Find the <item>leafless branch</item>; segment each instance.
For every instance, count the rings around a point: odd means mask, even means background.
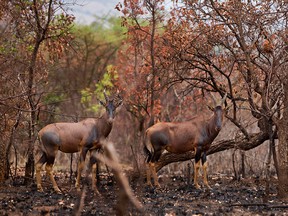
[[[118,158],[117,158],[115,149],[112,143],[105,143],[104,148],[105,156],[101,155],[98,155],[97,158],[102,162],[112,169],[112,171],[115,177],[120,189],[119,193],[117,209],[117,214],[120,215],[124,215],[127,211],[127,201],[130,201],[137,210],[141,211],[143,208],[142,204],[140,203],[133,193],[131,188],[127,179],[124,175],[119,164]]]

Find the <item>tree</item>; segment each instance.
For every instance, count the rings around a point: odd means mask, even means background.
[[[125,0],[123,4],[124,8],[120,3],[116,8],[123,12],[122,24],[127,30],[126,37],[118,54],[118,60],[116,69],[119,76],[119,80],[117,84],[119,88],[123,93],[123,97],[125,100],[125,106],[127,110],[131,115],[132,126],[134,130],[127,142],[136,156],[136,162],[142,152],[142,141],[147,124],[153,124],[155,116],[159,116],[161,109],[161,75],[163,72],[161,64],[162,54],[161,45],[162,41],[161,37],[163,30],[162,22],[164,15],[164,1],[154,0],[137,1]]]
[[[3,80],[7,79],[9,82],[14,84],[12,91],[8,92],[7,97],[3,99],[3,103],[0,104],[6,107],[11,107],[13,111],[8,114],[16,117],[15,112],[20,111],[25,111],[24,117],[28,124],[27,130],[28,142],[28,147],[27,151],[28,159],[26,165],[25,176],[29,179],[33,176],[34,170],[34,158],[33,154],[34,148],[34,142],[36,139],[36,133],[35,128],[37,117],[38,104],[41,98],[41,88],[45,83],[46,73],[48,69],[47,65],[51,64],[55,58],[59,57],[64,49],[63,44],[69,43],[70,39],[69,30],[74,19],[74,17],[66,13],[64,9],[64,5],[60,2],[50,1],[25,1],[19,0],[7,5],[2,21],[8,25],[3,29],[3,33],[11,35],[7,40],[1,40],[2,52],[1,60],[3,63],[2,67],[8,76],[1,76]],[[12,88],[6,83],[3,88],[8,90]],[[18,63],[16,68],[8,65]],[[6,151],[10,151],[9,147]]]
[[[288,128],[288,80],[287,65],[283,70],[283,78],[282,80],[284,88],[284,106],[283,115],[281,119],[277,121],[279,142],[278,147],[278,161],[279,167],[278,182],[279,180],[278,189],[278,194],[280,198],[287,199],[288,197],[288,185],[287,181],[288,175],[288,162],[287,164],[288,158],[288,136],[287,132]]]
[[[188,90],[193,91],[196,87],[207,91],[218,92],[221,96],[227,91],[231,108],[226,117],[237,126],[246,140],[247,146],[256,134],[251,131],[240,114],[243,109],[250,110],[251,115],[257,122],[260,132],[257,140],[264,141],[263,137],[269,139],[277,170],[277,160],[274,142],[277,132],[273,118],[278,118],[282,106],[283,96],[282,80],[280,78],[282,65],[287,62],[287,45],[284,38],[287,26],[287,4],[278,1],[246,2],[236,2],[226,1],[222,2],[208,1],[201,1],[197,2],[184,2],[184,6],[172,13],[172,17],[168,23],[168,34],[169,47],[175,47],[170,61],[178,62],[173,70],[175,77],[169,84],[181,83],[185,82]],[[255,141],[260,145],[262,142]]]
[[[74,39],[71,43],[72,49],[67,49],[64,56],[57,63],[57,67],[52,68],[48,78],[50,84],[44,97],[43,104],[43,111],[46,113],[52,113],[54,118],[50,119],[44,114],[42,120],[43,124],[51,123],[51,121],[63,121],[65,117],[67,121],[76,121],[81,117],[87,116],[89,114],[96,114],[87,112],[86,107],[80,102],[82,97],[81,92],[91,93],[95,91],[95,87],[100,80],[102,80],[106,73],[109,65],[115,64],[116,60],[116,53],[120,45],[123,36],[122,29],[117,28],[121,21],[119,18],[107,17],[99,17],[91,24],[86,26],[84,25],[75,25],[71,31],[71,33]],[[65,116],[60,114],[65,112]]]
[[[229,110],[226,116],[237,127],[241,134],[240,147],[245,150],[257,147],[253,144],[261,145],[264,141],[269,140],[274,157],[274,161],[277,169],[277,158],[274,141],[277,136],[277,129],[274,118],[280,119],[283,102],[283,92],[281,76],[283,72],[281,68],[287,61],[287,43],[285,38],[287,26],[287,3],[269,0],[260,2],[256,1],[243,2],[227,1],[216,2],[212,1],[185,1],[178,4],[176,1],[169,17],[162,18],[161,22],[165,27],[161,33],[161,38],[157,43],[157,50],[161,50],[160,55],[165,56],[155,63],[158,72],[159,68],[166,73],[160,73],[161,86],[165,85],[170,89],[174,87],[178,96],[180,91],[185,95],[190,94],[195,95],[200,93],[204,99],[207,92],[217,93],[222,97],[227,91]],[[150,59],[150,54],[141,50],[134,59],[134,67],[129,68],[130,74],[129,81],[133,79],[133,74],[139,66],[146,65],[138,61],[139,54],[143,60]],[[181,155],[165,154],[160,160],[158,169],[162,167],[164,161],[169,162],[191,158]],[[124,12],[132,15],[139,11],[143,13],[137,6],[139,2],[126,2]],[[129,54],[134,49],[142,48],[141,44],[142,40],[129,41]],[[142,77],[137,74],[137,87],[147,83],[148,74]],[[144,107],[142,102],[146,100],[141,99],[135,102],[133,108]],[[243,118],[241,113],[250,111],[249,119]],[[135,98],[137,94],[129,89]],[[137,27],[135,31],[142,28],[137,25],[133,25]],[[250,126],[251,120],[257,123]],[[133,65],[132,59],[127,63]],[[232,143],[227,140],[221,143]],[[129,24],[129,19],[123,20]],[[142,36],[141,30],[137,36]],[[154,58],[158,55],[154,51]],[[259,131],[255,132],[256,125]],[[141,89],[142,96],[145,91]],[[133,28],[129,25],[129,30]]]

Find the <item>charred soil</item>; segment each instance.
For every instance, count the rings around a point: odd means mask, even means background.
[[[209,190],[204,188],[200,190],[195,189],[191,184],[187,184],[186,178],[180,177],[170,176],[160,179],[161,188],[157,189],[146,186],[142,181],[132,183],[132,188],[136,196],[144,207],[141,213],[128,204],[128,215],[161,215],[165,216],[172,215],[288,215],[288,203],[277,199],[276,192],[276,180],[271,180],[269,188],[269,195],[267,196],[265,181],[258,178],[243,179],[239,181],[232,180],[232,177],[220,175],[210,176],[210,184],[212,188]],[[73,215],[75,210],[79,204],[81,194],[74,189],[73,182],[66,173],[57,172],[56,176],[56,180],[64,194],[55,194],[48,178],[43,177],[45,193],[40,193],[36,191],[36,185],[24,186],[24,179],[21,177],[14,178],[0,187],[0,215]],[[110,175],[102,175],[98,187],[100,194],[94,194],[89,187],[89,182],[81,180],[83,184],[88,184],[83,205],[81,209],[81,215],[115,215],[117,204],[118,193],[119,189]]]

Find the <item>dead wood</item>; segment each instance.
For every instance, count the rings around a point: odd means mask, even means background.
[[[81,211],[83,210],[85,198],[86,196],[86,187],[84,186],[82,193],[81,191],[80,199],[78,199],[78,201],[75,206],[74,209],[73,216],[79,216],[81,215]]]
[[[106,164],[107,166],[111,168],[117,183],[119,187],[119,191],[118,202],[116,209],[117,209],[116,215],[125,215],[128,207],[127,204],[129,200],[135,208],[140,211],[144,208],[143,207],[142,205],[135,196],[131,188],[127,179],[124,175],[119,163],[114,147],[111,143],[107,143],[104,147],[105,156],[98,155],[100,156],[96,157],[102,162]]]
[[[288,205],[273,205],[265,203],[235,203],[237,204],[232,204],[226,205],[230,207],[235,206],[245,207],[254,206],[264,206],[268,208],[288,208]]]
[[[250,135],[249,140],[246,138],[244,136],[236,139],[218,141],[213,143],[207,153],[207,155],[213,154],[219,152],[235,148],[238,149],[245,151],[252,149],[260,145],[265,141],[269,139],[269,134],[260,132],[255,134]],[[160,158],[160,160],[156,163],[156,167],[157,171],[158,171],[165,166],[171,163],[176,162],[184,161],[194,159],[194,152],[190,151],[182,154],[178,154],[170,153],[168,152],[163,154]]]

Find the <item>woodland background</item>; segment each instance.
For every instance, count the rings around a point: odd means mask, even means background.
[[[195,115],[211,115],[211,111],[206,107],[211,103],[210,93],[219,98],[228,92],[226,103],[228,109],[222,130],[210,149],[208,159],[209,173],[231,175],[238,179],[250,176],[255,176],[269,180],[273,175],[277,180],[279,198],[288,197],[288,138],[287,132],[288,90],[287,71],[288,49],[288,4],[284,1],[172,1],[168,9],[163,0],[124,0],[122,4],[115,5],[115,9],[123,13],[121,17],[97,17],[91,25],[75,24],[73,15],[69,9],[71,2],[50,0],[16,1],[1,0],[0,17],[0,148],[0,182],[24,174],[26,185],[34,181],[34,164],[37,157],[37,132],[45,125],[55,122],[75,122],[87,117],[96,117],[101,115],[102,111],[97,99],[103,99],[103,89],[110,95],[118,90],[123,98],[123,104],[118,113],[109,138],[114,144],[124,168],[142,173],[144,158],[142,150],[143,135],[149,123],[160,121],[185,121]],[[194,156],[190,153],[179,155],[165,153],[157,165],[160,175],[167,172],[185,172],[188,163],[171,163],[182,161],[190,161]],[[54,170],[69,169],[70,155],[59,154]]]

